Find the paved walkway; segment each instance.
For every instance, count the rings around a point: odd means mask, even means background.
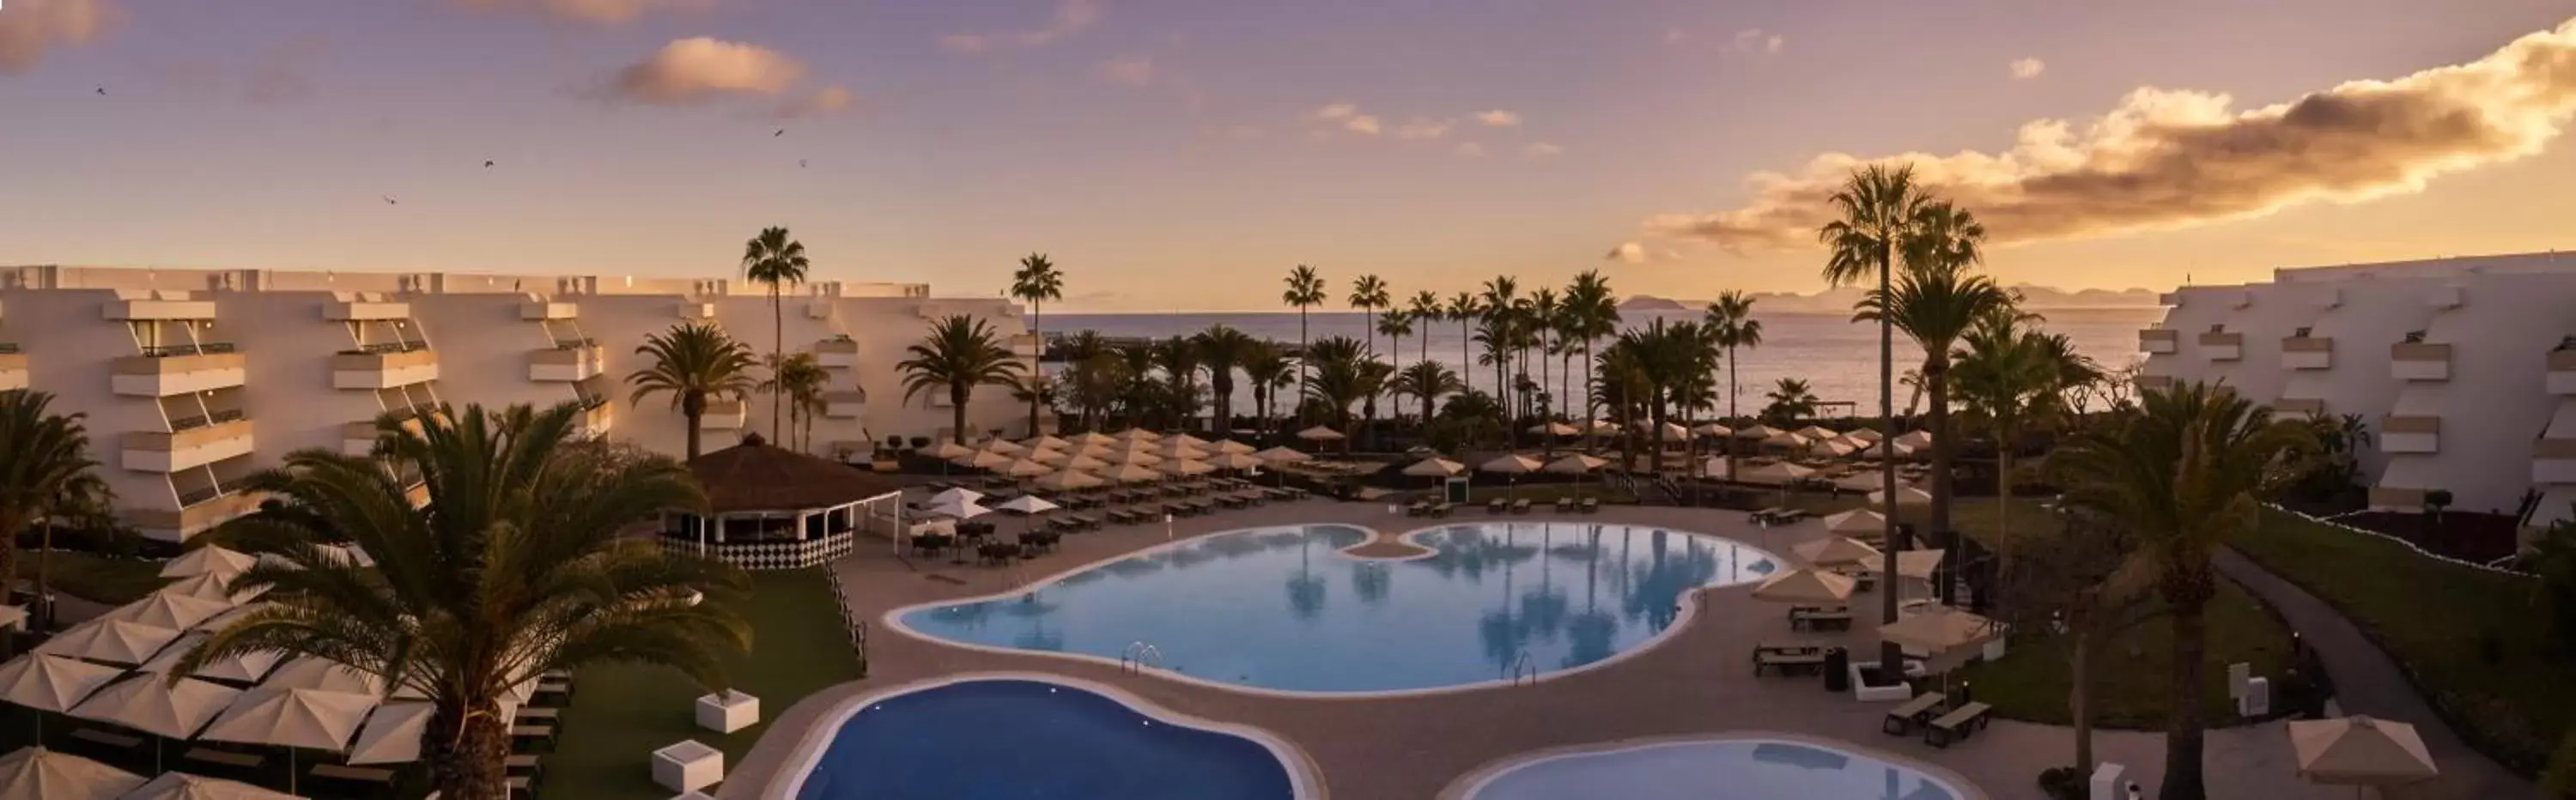
[[[2064,728],[1999,721],[1976,738],[1943,750],[1878,731],[1886,707],[1819,690],[1816,680],[1752,676],[1747,643],[1790,636],[1778,607],[1750,600],[1748,585],[1703,592],[1701,611],[1650,650],[1597,669],[1552,678],[1533,685],[1371,700],[1327,700],[1264,696],[1120,672],[1115,666],[1032,654],[975,651],[919,639],[874,621],[903,605],[998,593],[1014,584],[1166,542],[1166,528],[1160,523],[1068,536],[1059,555],[1013,569],[953,566],[936,559],[905,563],[874,547],[834,565],[855,613],[873,623],[871,679],[837,686],[778,709],[769,733],[736,764],[719,797],[746,800],[785,789],[779,773],[828,710],[847,698],[905,683],[956,673],[1001,670],[1046,672],[1110,684],[1184,715],[1260,727],[1299,746],[1321,770],[1330,796],[1339,800],[1431,800],[1460,775],[1531,751],[1649,737],[1775,730],[1832,739],[1954,773],[1994,800],[2037,800],[2036,773],[2072,759],[2072,737]],[[2347,800],[2351,790],[2311,786],[2297,778],[2282,723],[2211,731],[2207,753],[2213,797],[2270,800]],[[1640,524],[1724,536],[1776,552],[1825,534],[1817,521],[1762,531],[1741,513],[1687,508],[1619,506],[1571,519],[1541,511],[1511,520]],[[1177,538],[1258,526],[1338,522],[1407,531],[1426,522],[1387,514],[1384,505],[1312,500],[1181,520],[1169,532]],[[2106,731],[2097,734],[2098,754],[2149,780],[2162,769],[2162,736],[2150,732]],[[1841,640],[1857,650],[1868,637],[1864,624]],[[1451,523],[1476,523],[1484,512],[1463,510]],[[1875,595],[1863,595],[1853,605],[1874,609]]]
[[[2507,800],[2539,796],[2534,786],[2465,744],[2432,709],[2401,672],[2396,662],[2361,630],[2328,603],[2233,551],[2222,551],[2214,561],[2219,573],[2244,587],[2277,610],[2322,659],[2338,693],[2336,699],[2343,712],[2413,724],[2444,775],[2437,782],[2387,791],[2390,800]]]

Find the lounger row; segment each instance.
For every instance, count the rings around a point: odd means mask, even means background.
[[[1752,653],[1755,675],[1759,676],[1767,669],[1785,675],[1794,673],[1813,674],[1821,673],[1828,659],[1826,646],[1820,643],[1819,642],[1757,643]]]
[[[1799,606],[1789,610],[1788,618],[1793,630],[1849,630],[1852,624],[1853,616],[1848,607],[1825,607]]]
[[[1766,527],[1793,523],[1812,515],[1803,509],[1784,507],[1771,507],[1752,512],[1751,520],[1758,525]]]
[[[1903,736],[1919,729],[1926,743],[1935,747],[1945,747],[1953,742],[1963,740],[1986,727],[1991,717],[1991,706],[1980,702],[1966,702],[1951,708],[1949,699],[1944,693],[1926,692],[1891,710],[1883,721],[1882,729],[1885,734]]]

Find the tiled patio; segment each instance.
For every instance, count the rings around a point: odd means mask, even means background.
[[[1749,642],[1791,636],[1779,607],[1751,600],[1742,586],[1704,592],[1701,612],[1651,650],[1610,665],[1529,685],[1387,699],[1343,700],[1260,696],[1121,671],[1107,664],[1038,655],[982,652],[915,639],[877,621],[887,610],[916,603],[978,596],[1166,541],[1164,525],[1122,526],[1066,538],[1060,552],[1013,568],[950,565],[945,559],[897,560],[886,547],[866,548],[835,566],[859,618],[871,621],[871,678],[804,698],[780,713],[771,733],[737,764],[718,796],[732,800],[766,797],[785,789],[779,774],[822,715],[841,700],[875,689],[947,674],[996,670],[1049,672],[1112,684],[1180,713],[1264,728],[1298,745],[1322,769],[1330,796],[1342,800],[1429,800],[1455,779],[1489,763],[1540,749],[1697,733],[1778,731],[1835,739],[1953,772],[1995,800],[2040,798],[2034,780],[2040,769],[2072,759],[2071,735],[2063,728],[1999,721],[1977,737],[1944,750],[1879,732],[1886,705],[1859,703],[1845,693],[1828,694],[1814,678],[1754,677],[1748,657]],[[2310,786],[2298,778],[2282,722],[2209,732],[2207,755],[2212,797],[2340,800],[2352,791]],[[1168,535],[1182,537],[1247,527],[1332,521],[1400,531],[1433,522],[1475,522],[1485,514],[1471,510],[1445,521],[1407,519],[1381,505],[1310,500],[1178,520]],[[1813,521],[1763,532],[1739,513],[1677,508],[1619,506],[1571,519],[1649,525],[1723,536],[1779,552],[1822,533]],[[2096,750],[2151,786],[2161,767],[2162,736],[2143,732],[2099,731]],[[1872,625],[1848,634],[1818,634],[1810,638],[1843,638],[1858,651]],[[1541,510],[1513,521],[1569,519]],[[1874,607],[1874,594],[1855,598],[1855,611]]]

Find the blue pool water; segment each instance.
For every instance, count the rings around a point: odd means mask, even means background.
[[[1961,794],[1944,782],[1907,767],[1832,748],[1781,740],[1715,740],[1677,743],[1545,759],[1516,766],[1489,778],[1468,800],[1592,800],[1599,797],[1627,800],[1958,800]]]
[[[898,622],[915,632],[953,642],[1119,659],[1136,642],[1151,643],[1167,669],[1205,681],[1289,692],[1342,693],[1419,690],[1500,680],[1524,670],[1543,674],[1592,664],[1649,643],[1673,624],[1679,598],[1692,587],[1753,582],[1775,570],[1771,555],[1727,540],[1641,526],[1556,522],[1451,525],[1417,533],[1412,540],[1437,552],[1412,561],[1360,561],[1337,552],[1368,539],[1367,531],[1344,525],[1274,527],[1219,533],[1099,565],[1020,594],[900,612]]]
[[[869,702],[842,725],[799,789],[800,800],[1294,800],[1295,785],[1278,756],[1259,743],[1235,735],[1180,726],[1147,717],[1119,701],[1072,687],[1031,680],[969,680]]]

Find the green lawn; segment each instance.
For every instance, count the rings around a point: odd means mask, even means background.
[[[756,590],[742,610],[754,626],[754,646],[748,655],[728,661],[728,675],[738,688],[762,699],[762,723],[725,736],[695,727],[691,704],[706,692],[673,670],[612,664],[578,672],[576,703],[563,714],[563,735],[557,752],[547,758],[543,795],[550,800],[592,800],[665,798],[673,794],[650,781],[650,751],[684,739],[695,739],[725,750],[729,766],[746,753],[767,729],[767,720],[802,698],[831,685],[860,678],[860,668],[850,650],[823,570],[754,573]]]
[[[2237,550],[2336,606],[2387,648],[2454,727],[2484,751],[2518,770],[2537,772],[2564,732],[2576,725],[2576,684],[2565,662],[2551,659],[2544,649],[2543,610],[2534,603],[2531,580],[2455,565],[2424,557],[2396,543],[2310,522],[2288,514],[2268,513],[2259,532],[2235,544]]]
[[[54,551],[47,556],[47,577],[52,589],[59,594],[112,605],[121,605],[143,597],[165,585],[167,581],[158,576],[160,562],[137,559],[116,559],[94,554],[68,551]],[[32,581],[37,571],[38,553],[31,550],[19,553],[18,569],[22,578]]]

